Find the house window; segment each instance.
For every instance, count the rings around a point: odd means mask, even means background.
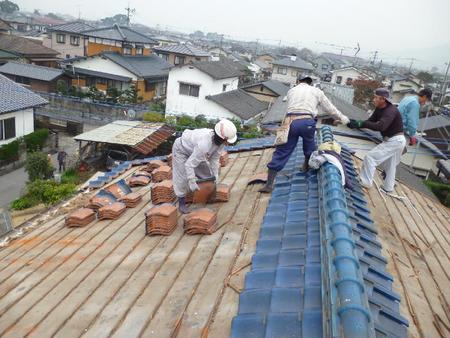
[[[346,81],[346,85],[352,85],[352,83],[353,79],[351,78],[347,78]]]
[[[180,83],[179,92],[180,95],[184,95],[196,97],[199,97],[199,90],[200,86],[186,83]]]
[[[167,82],[165,81],[163,82],[162,82],[161,86],[161,90],[160,95],[162,96],[166,95],[167,86]]]
[[[17,75],[15,77],[15,82],[26,85],[30,85],[31,83],[31,82],[30,78]]]
[[[221,91],[225,92],[227,88],[228,85],[227,84],[223,84],[223,90]]]
[[[285,67],[278,67],[277,72],[278,74],[285,75],[287,74],[287,68]]]
[[[144,48],[141,46],[136,46],[136,55],[143,55]]]
[[[292,70],[291,73],[292,76],[297,77],[298,72],[296,70]]]
[[[146,92],[150,92],[155,90],[155,83],[150,83],[146,81],[145,82],[145,90]]]
[[[97,84],[102,85],[107,85],[107,79],[103,78],[97,78],[96,81]]]
[[[156,54],[164,60],[167,61],[169,60],[169,55],[167,54]]]
[[[15,118],[13,117],[14,118],[3,119],[5,120],[0,120],[0,140],[5,140],[9,139],[14,138],[16,137]]]
[[[57,34],[56,37],[57,43],[65,43],[65,38],[66,38],[65,34]]]
[[[329,65],[327,64],[322,64],[321,68],[323,68],[321,69],[325,71],[329,69]]]
[[[132,51],[131,47],[130,46],[127,46],[123,47],[123,54],[126,55],[131,55]]]
[[[74,46],[79,46],[80,44],[80,38],[79,36],[75,36],[71,35],[70,38],[70,44]]]
[[[336,78],[336,82],[337,84],[341,84],[342,82],[342,76],[337,76]]]
[[[183,65],[185,62],[185,57],[177,56],[175,56],[175,60],[174,64],[177,65]]]

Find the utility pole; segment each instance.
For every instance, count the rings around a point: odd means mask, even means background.
[[[128,7],[124,9],[127,11],[127,25],[129,28],[130,24],[130,20],[131,16],[135,13],[136,10],[134,8],[130,8],[130,6],[128,2]]]
[[[254,52],[256,58],[257,55],[257,53],[258,47],[259,39],[256,39],[255,48],[255,54]]]
[[[441,91],[441,95],[439,103],[439,106],[442,106],[443,100],[444,100],[447,88],[448,72],[449,72],[450,64],[450,59],[446,64],[447,66],[444,78],[444,81],[442,85]]]
[[[375,63],[378,53],[378,51],[374,51],[374,54],[373,59],[371,63],[373,65],[375,65]]]
[[[220,40],[220,47],[219,58],[222,51],[223,41],[224,35],[222,34],[219,36],[221,37]]]

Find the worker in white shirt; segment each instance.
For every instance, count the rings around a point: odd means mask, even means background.
[[[173,182],[174,190],[179,202],[179,209],[181,213],[188,213],[188,209],[185,202],[185,195],[190,191],[200,190],[197,184],[197,179],[205,179],[213,177],[218,181],[220,162],[220,154],[226,144],[230,144],[236,142],[237,138],[237,130],[234,124],[230,120],[222,119],[215,125],[214,130],[208,129],[185,130],[181,136],[175,140],[172,151]]]
[[[298,80],[297,85],[288,91],[287,98],[288,103],[287,114],[283,122],[284,125],[289,125],[289,132],[286,144],[277,145],[271,161],[268,165],[268,179],[266,185],[259,191],[267,193],[272,191],[275,178],[278,172],[283,169],[297,145],[299,137],[302,137],[303,143],[303,151],[305,158],[303,166],[303,172],[309,169],[308,162],[312,152],[316,149],[315,137],[316,125],[316,119],[318,112],[318,107],[332,116],[339,123],[347,124],[350,120],[344,115],[338,111],[321,90],[315,87],[311,86],[313,80],[308,76],[300,76]]]

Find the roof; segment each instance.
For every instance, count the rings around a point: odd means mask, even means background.
[[[259,67],[263,69],[267,69],[272,68],[270,67],[272,66],[267,63],[265,61],[257,59],[252,62],[257,65]]]
[[[123,82],[129,82],[133,79],[131,77],[127,77],[98,71],[76,67],[73,67],[73,71],[78,74],[103,78],[120,81]]]
[[[66,23],[59,25],[55,25],[48,28],[48,31],[58,31],[72,33],[80,33],[87,30],[92,30],[94,27],[81,21],[74,21],[72,22]]]
[[[0,59],[15,59],[20,57],[21,56],[15,53],[12,53],[8,51],[0,49]]]
[[[188,65],[182,65],[185,66],[192,66],[209,75],[217,80],[229,78],[238,77],[242,75],[242,71],[237,68],[239,67],[233,63],[235,62],[230,61],[226,61],[221,59],[220,61],[208,61],[196,62],[192,64]]]
[[[283,120],[285,115],[286,115],[287,109],[287,101],[283,101],[284,96],[279,96],[275,101],[269,108],[267,112],[264,116],[261,122],[263,124],[279,124]]]
[[[114,121],[114,122],[81,134],[74,137],[75,141],[81,141],[114,144],[129,146],[142,153],[147,155],[175,132],[175,130],[162,123],[148,123],[137,121]]]
[[[155,40],[128,27],[123,26],[119,26],[116,24],[110,27],[99,28],[83,31],[83,35],[93,37],[121,41],[138,43],[153,44],[157,44],[159,43]]]
[[[234,90],[211,96],[207,96],[206,98],[218,104],[239,117],[244,120],[248,120],[254,117],[262,112],[268,108],[268,104],[260,101],[255,98],[241,89]]]
[[[55,57],[60,53],[41,44],[32,40],[14,35],[8,35],[0,34],[0,49],[6,50],[10,52],[16,53],[26,57],[36,56]]]
[[[338,68],[340,69],[336,69],[329,71],[332,73],[339,73],[339,72],[351,69],[361,74],[366,77],[370,78],[370,79],[374,78],[372,76],[357,68],[352,66],[347,66],[349,67]]]
[[[273,60],[273,64],[275,65],[279,65],[288,67],[293,68],[307,70],[313,70],[314,68],[311,64],[304,60],[298,57],[297,56],[294,62],[291,57],[285,57],[287,58]]]
[[[0,31],[11,31],[12,29],[12,28],[8,23],[1,19],[0,20]]]
[[[167,77],[171,66],[172,65],[158,56],[153,54],[148,56],[126,56],[119,53],[113,52],[105,52],[101,54],[139,77],[146,78],[163,77]]]
[[[262,82],[253,84],[252,84],[242,87],[242,89],[251,89],[249,88],[264,86],[278,96],[285,96],[289,90],[291,88],[290,87],[279,81],[275,80],[270,80]]]
[[[449,126],[450,126],[450,117],[449,117],[445,115],[436,115],[434,116],[430,116],[426,119],[427,118],[423,118],[419,119],[418,124],[417,130],[424,131],[430,130],[438,128],[445,128]],[[422,128],[426,127],[426,129]]]
[[[29,64],[14,62],[12,61],[0,66],[0,73],[5,74],[13,75],[17,75],[38,80],[45,81],[51,81],[63,75],[64,71],[60,69],[53,68]]]
[[[0,74],[0,114],[3,113],[12,112],[47,104],[48,101],[36,94],[30,90],[18,84],[4,76]]]
[[[185,44],[177,44],[175,45],[171,45],[152,48],[157,52],[168,53],[172,53],[197,57],[209,57],[210,55],[209,53],[202,50],[191,45]]]

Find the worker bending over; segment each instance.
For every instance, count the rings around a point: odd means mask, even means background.
[[[237,138],[237,131],[235,125],[229,120],[223,119],[215,125],[214,130],[208,129],[185,130],[180,137],[175,140],[172,151],[173,181],[174,190],[179,202],[179,209],[181,213],[188,213],[188,209],[185,201],[185,196],[189,191],[193,192],[200,189],[197,184],[197,179],[205,179],[212,178],[218,181],[220,162],[220,155],[225,145],[236,142]]]

